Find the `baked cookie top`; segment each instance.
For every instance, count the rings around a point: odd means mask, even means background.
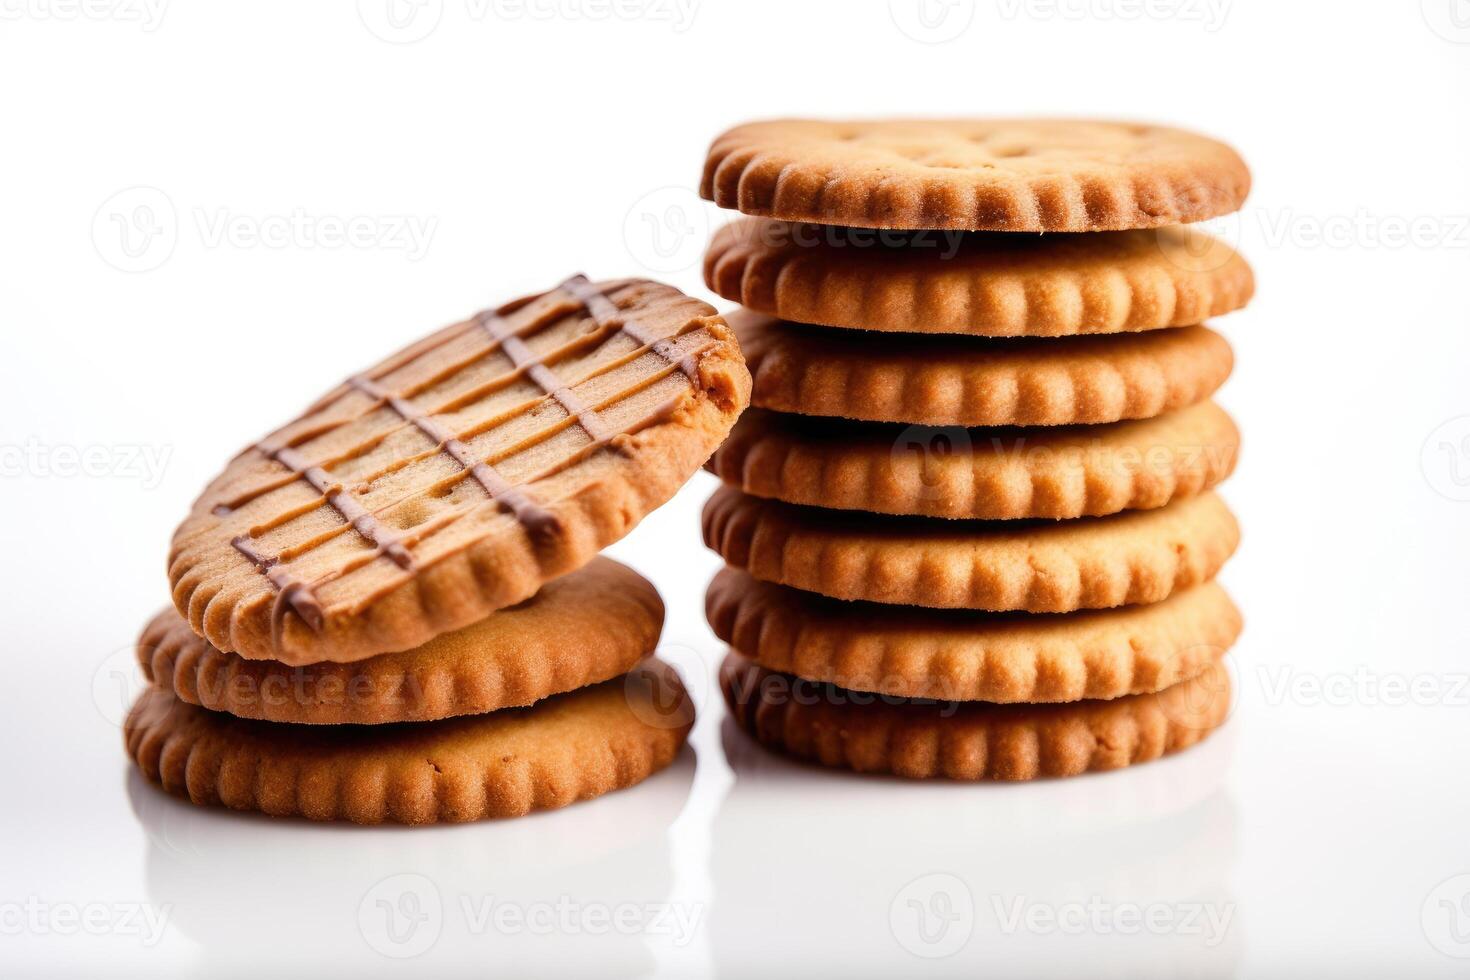
[[[1202,220],[1238,210],[1250,189],[1250,172],[1233,148],[1207,137],[1165,126],[1091,120],[1033,119],[826,120],[787,119],[747,123],[716,137],[707,154],[700,190],[705,199],[753,215],[858,227],[1011,231],[1092,231],[1149,228]]]
[[[704,257],[706,285],[724,298],[786,320],[866,330],[1006,337],[1047,337],[1139,331],[1196,324],[1245,306],[1254,292],[1253,270],[1225,241],[1187,227],[1075,234],[1028,234],[882,231],[746,218],[718,229]]]
[[[546,293],[525,297],[442,330],[341,383],[299,417],[239,454],[203,493],[174,535],[169,568],[175,606],[194,629],[220,651],[292,664],[354,660],[413,647],[531,596],[543,583],[580,567],[675,492],[719,444],[748,400],[749,378],[732,331],[711,307],[664,285],[639,279],[593,284],[576,275]]]

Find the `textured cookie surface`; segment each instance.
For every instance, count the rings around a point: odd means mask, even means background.
[[[890,335],[789,324],[744,310],[730,316],[753,377],[752,405],[797,414],[945,426],[1048,426],[1147,418],[1193,404],[1211,395],[1227,378],[1234,362],[1231,348],[1221,336],[1202,326],[1118,336],[1030,340],[998,340]]]
[[[755,495],[804,505],[879,513],[979,519],[1070,518],[1157,507],[1215,486],[1234,469],[1240,436],[1230,416],[1210,401],[1151,419],[1045,429],[976,429],[893,425],[812,418],[754,409],[746,411],[708,465],[726,483]]]
[[[700,193],[720,206],[778,219],[875,228],[1071,232],[1148,228],[1197,221],[1231,212],[1242,206],[1250,187],[1250,172],[1233,149],[1215,140],[1170,127],[1099,121],[1048,119],[962,119],[831,121],[788,119],[743,124],[714,139],[706,158]]]
[[[632,674],[520,708],[435,722],[369,726],[304,726],[246,720],[183,703],[162,687],[149,688],[134,706],[125,725],[126,747],[148,779],[196,803],[320,820],[414,824],[469,821],[558,807],[636,783],[672,762],[692,723],[692,707],[671,668],[652,660]]]
[[[297,667],[220,652],[194,633],[172,607],[153,618],[138,641],[137,654],[145,676],[186,702],[248,718],[307,724],[371,724],[430,720],[520,706],[624,674],[656,648],[665,610],[655,588],[631,569],[599,556],[584,568],[547,584],[532,598],[461,629],[440,635],[413,650],[376,656],[346,664],[324,663]]]
[[[1242,625],[1238,610],[1219,586],[1207,582],[1155,604],[1062,615],[1003,614],[923,609],[836,600],[756,580],[743,571],[725,569],[711,582],[706,599],[707,617],[717,636],[767,668],[860,691],[957,701],[1054,702],[1110,698],[1160,690],[1199,673],[1234,644]]]
[[[1245,260],[1224,242],[1186,227],[1084,234],[888,233],[749,218],[718,230],[705,256],[704,277],[712,291],[754,310],[796,322],[884,331],[1011,337],[1113,333],[1192,325],[1244,306],[1254,291],[1253,273]]]
[[[984,522],[876,515],[793,506],[724,487],[708,500],[703,515],[704,542],[734,567],[745,569],[756,578],[841,599],[931,607],[1001,611],[1056,612],[1156,602],[1177,591],[1212,578],[1239,544],[1239,528],[1231,512],[1215,494],[1207,493],[1152,510],[1057,522]]]
[[[889,702],[765,670],[733,651],[721,665],[721,688],[737,724],[764,746],[807,761],[867,773],[962,780],[1023,780],[1116,769],[1152,760],[1198,743],[1228,718],[1231,696],[1229,674],[1221,664],[1158,693],[1061,705],[1002,705]]]
[[[513,302],[432,335],[340,385],[298,418],[239,455],[205,491],[174,536],[169,569],[175,606],[197,632],[220,650],[293,664],[355,660],[416,646],[531,596],[544,582],[578,568],[674,493],[722,439],[748,398],[749,379],[732,332],[710,307],[669,287],[641,280],[596,284],[575,276],[547,293]]]

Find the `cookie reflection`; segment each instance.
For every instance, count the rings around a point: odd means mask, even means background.
[[[632,788],[559,810],[506,820],[426,828],[321,825],[195,806],[160,792],[130,767],[127,787],[132,809],[148,835],[147,876],[149,901],[171,907],[171,923],[201,946],[202,969],[238,973],[258,968],[371,976],[402,971],[401,958],[434,975],[536,975],[554,957],[558,975],[639,976],[656,968],[648,934],[694,927],[670,899],[673,877],[669,830],[688,800],[695,770],[695,754],[687,746],[670,767]]]
[[[1024,784],[960,784],[865,776],[795,763],[760,748],[727,718],[720,733],[735,780],[714,822],[710,932],[722,976],[743,977],[774,961],[800,969],[880,975],[1095,975],[1104,969],[1118,976],[1233,976],[1241,956],[1243,929],[1230,886],[1237,836],[1236,806],[1223,785],[1235,736],[1230,724],[1191,752],[1124,771]]]

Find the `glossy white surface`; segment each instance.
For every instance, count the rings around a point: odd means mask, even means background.
[[[0,30],[0,171],[0,447],[3,451],[0,606],[8,698],[0,722],[0,972],[17,976],[389,975],[570,976],[994,975],[1081,976],[1463,975],[1470,965],[1470,797],[1463,772],[1470,717],[1465,542],[1470,531],[1470,298],[1466,297],[1469,47],[1449,1],[1333,7],[1238,0],[1128,16],[1128,4],[933,4],[927,23],[901,1],[796,5],[765,0],[628,6],[649,17],[593,19],[573,4],[515,7],[423,0],[390,28],[376,5],[261,4],[73,7],[8,3]],[[1242,466],[1224,490],[1247,534],[1224,578],[1249,620],[1233,659],[1240,703],[1226,729],[1195,751],[1129,772],[1024,786],[915,785],[804,768],[759,752],[726,722],[706,670],[721,654],[702,618],[702,587],[718,564],[698,543],[698,508],[714,482],[705,474],[612,551],[654,579],[670,607],[664,647],[705,699],[692,745],[671,770],[624,794],[515,822],[422,830],[323,827],[199,810],[155,793],[125,763],[118,728],[134,631],[164,599],[167,536],[195,493],[231,453],[348,372],[453,317],[571,273],[653,275],[699,290],[698,255],[716,215],[691,199],[705,143],[731,122],[762,115],[887,113],[1117,114],[1189,125],[1231,140],[1250,160],[1258,182],[1242,217],[1218,224],[1255,264],[1261,289],[1250,310],[1217,322],[1237,348],[1238,372],[1220,397],[1246,433]],[[365,217],[362,242],[332,245],[331,223]],[[153,27],[122,15],[162,9]]]

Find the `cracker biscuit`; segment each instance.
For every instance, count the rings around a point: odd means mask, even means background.
[[[346,662],[413,647],[529,597],[545,582],[580,567],[675,492],[719,444],[748,398],[749,379],[732,332],[710,307],[667,286],[641,280],[595,284],[578,275],[544,294],[518,300],[436,333],[338,386],[300,417],[240,454],[205,491],[174,536],[169,570],[175,606],[195,630],[219,650],[296,665],[327,661]]]
[[[1195,586],[1159,603],[1061,615],[1001,614],[928,609],[836,600],[757,580],[741,570],[725,569],[710,583],[706,598],[706,615],[716,636],[767,668],[860,691],[957,701],[1052,702],[1110,698],[1160,690],[1201,672],[1232,645],[1242,628],[1241,615],[1222,589],[1214,583]]]
[[[743,124],[716,138],[707,153],[700,194],[720,206],[778,219],[875,228],[1074,232],[1148,228],[1198,221],[1238,210],[1250,190],[1250,171],[1232,148],[1218,141],[1170,127],[1090,120],[1035,119],[779,120]]]
[[[1213,394],[1230,374],[1234,356],[1225,338],[1203,326],[1125,335],[1054,340],[1007,340],[889,335],[787,324],[743,309],[729,316],[753,377],[752,405],[795,414],[942,426],[1048,426],[1147,418],[1194,404]]]
[[[1239,433],[1230,417],[1211,401],[1153,418],[1094,426],[994,430],[893,425],[812,418],[754,409],[746,412],[707,464],[724,482],[751,494],[797,504],[889,514],[982,519],[1071,518],[1158,507],[1213,487],[1233,471],[1239,449]]]
[[[704,281],[717,294],[756,311],[796,322],[881,331],[1011,337],[1048,337],[1140,331],[1197,324],[1246,305],[1255,290],[1251,267],[1228,245],[1197,230],[1178,226],[1136,231],[1034,235],[998,233],[888,233],[747,218],[719,229],[704,258]]]
[[[1060,522],[979,522],[886,516],[796,506],[751,496],[726,486],[711,497],[703,511],[703,540],[731,566],[748,570],[755,578],[841,599],[941,608],[1049,613],[1155,602],[1213,577],[1236,548],[1240,531],[1232,514],[1214,492],[1183,499],[1162,508]]]
[[[240,719],[181,702],[165,688],[150,687],[133,707],[124,727],[127,749],[148,779],[195,803],[319,820],[347,820],[361,824],[458,822],[518,815],[562,806],[637,783],[672,762],[692,725],[692,708],[673,671],[655,660],[628,676],[546,699],[532,706],[435,722],[369,726],[302,726]]]
[[[295,667],[218,651],[192,631],[172,607],[156,616],[140,636],[137,652],[144,674],[152,682],[171,689],[182,701],[245,718],[304,724],[374,724],[431,720],[520,706],[624,674],[656,648],[665,610],[654,586],[631,569],[599,556],[582,569],[548,583],[532,598],[461,629],[440,635],[413,650],[380,655],[348,664],[326,663]]]
[[[1157,693],[1130,696],[1109,701],[1086,701],[1056,705],[949,704],[930,702],[893,703],[768,671],[732,650],[720,668],[720,684],[735,723],[766,747],[812,763],[865,773],[960,780],[1025,780],[1115,769],[1150,761],[1196,744],[1226,720],[1230,706],[1230,679],[1225,667],[1216,663],[1203,673]]]

